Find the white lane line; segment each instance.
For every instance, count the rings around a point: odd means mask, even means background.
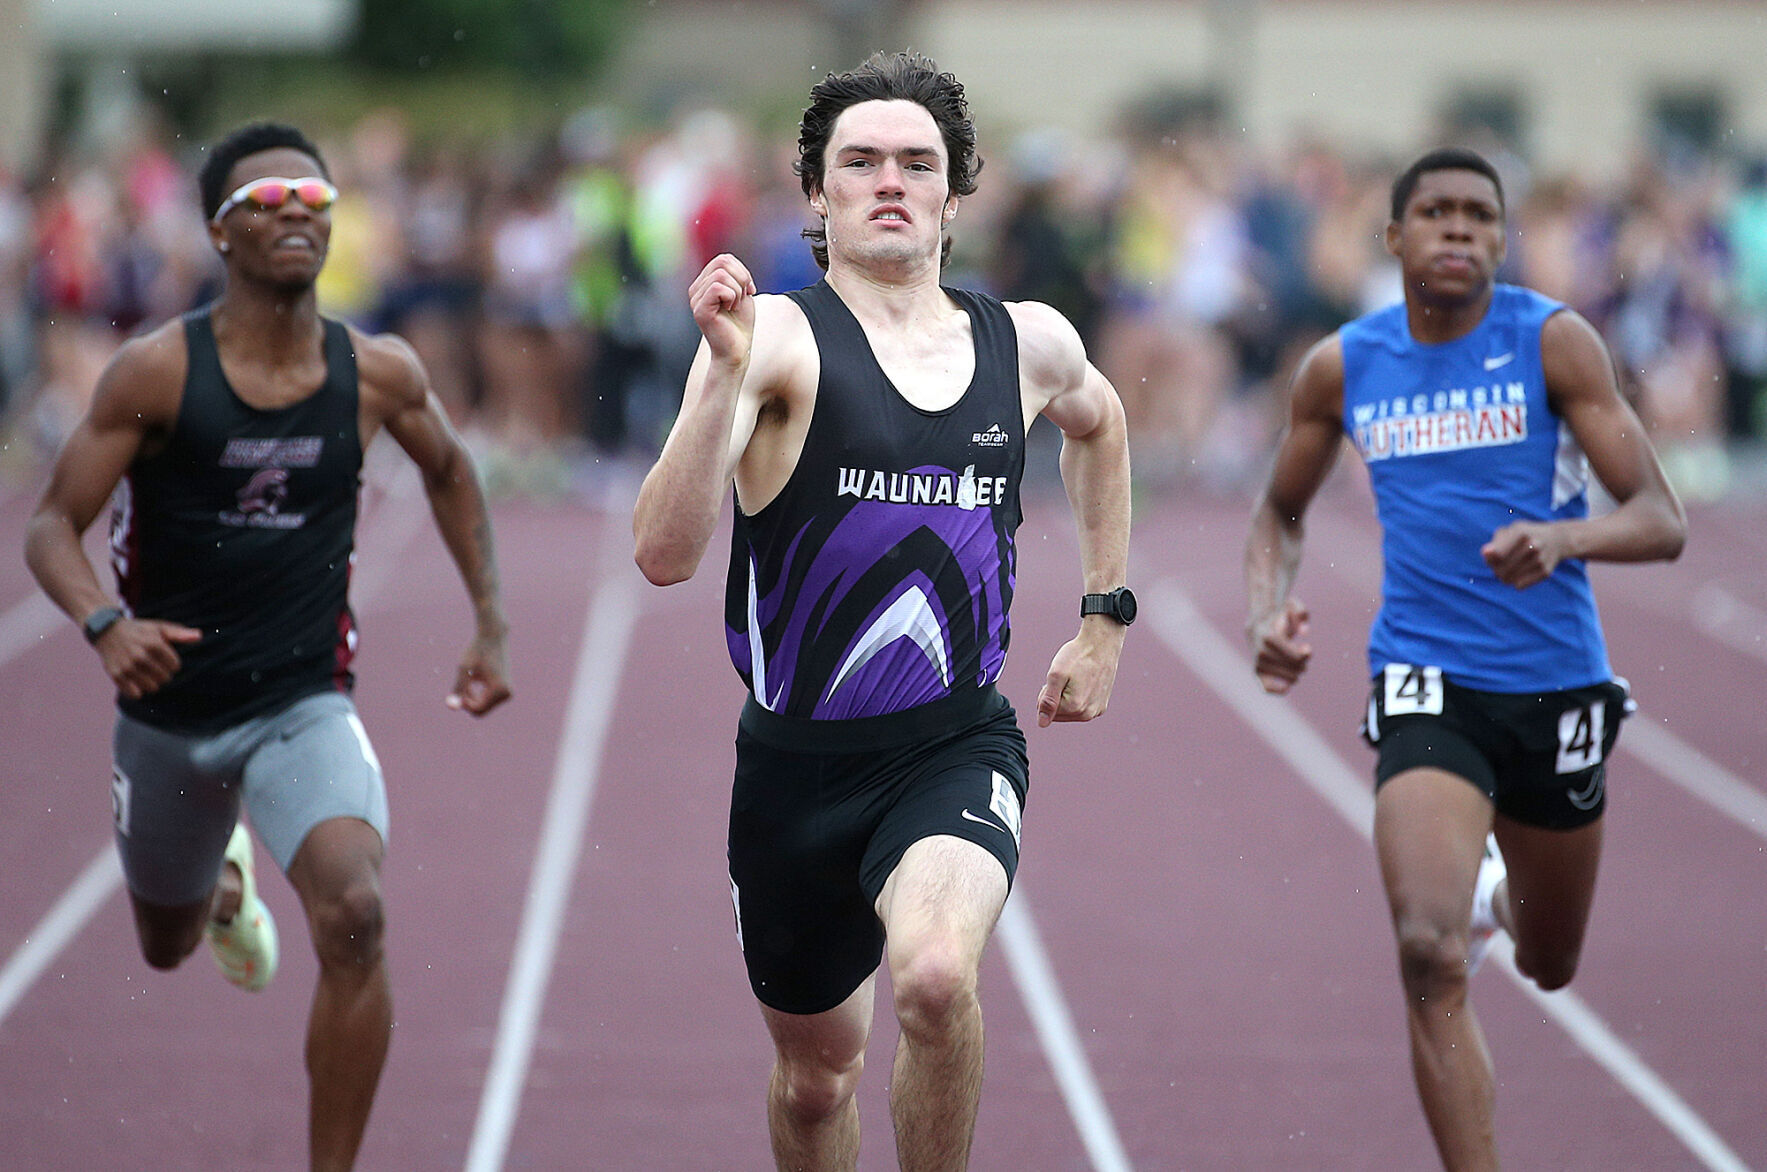
[[[1581,1000],[1563,991],[1546,993],[1518,974],[1514,967],[1512,941],[1499,934],[1490,953],[1502,966],[1502,970],[1547,1014],[1555,1019],[1618,1081],[1641,1102],[1646,1104],[1704,1165],[1715,1172],[1749,1172],[1748,1166],[1714,1131]]]
[[[998,936],[1015,982],[1095,1172],[1129,1172],[1131,1166],[1095,1078],[1021,886],[1016,886],[1000,916]]]
[[[1174,581],[1156,582],[1149,611],[1162,642],[1203,682],[1366,839],[1372,838],[1372,797],[1364,783],[1290,705],[1261,691],[1250,668],[1249,654],[1241,654],[1207,622]],[[1748,1172],[1740,1158],[1582,999],[1567,989],[1543,994],[1513,967],[1513,950],[1499,949],[1504,974],[1532,998],[1541,1009],[1712,1172]],[[1354,786],[1354,798],[1344,787]]]
[[[122,873],[114,849],[108,844],[92,861],[8,959],[0,974],[0,1023],[4,1021],[21,998],[106,901],[121,881]]]
[[[1689,602],[1689,609],[1694,625],[1708,636],[1738,651],[1767,661],[1767,614],[1745,603],[1723,588],[1708,582],[1695,590]]]
[[[1767,795],[1677,737],[1659,722],[1638,712],[1625,723],[1618,748],[1639,758],[1662,776],[1715,808],[1761,838],[1767,839]]]
[[[0,968],[0,1024],[4,1021],[30,987],[121,884],[123,877],[113,846],[107,843]],[[396,563],[427,512],[420,496],[394,491],[387,507],[375,513],[369,540],[388,546],[375,552],[389,564]],[[34,599],[46,608],[51,631],[62,617],[61,612],[40,593],[35,593],[0,616],[0,667],[19,649],[7,644],[15,614],[28,611]],[[380,573],[370,581],[353,583],[352,595],[366,604],[378,595],[390,578]]]
[[[465,1166],[468,1172],[495,1172],[502,1168],[518,1113],[568,899],[584,841],[616,689],[608,685],[621,677],[640,603],[636,572],[617,545],[617,526],[604,541],[602,564],[625,567],[610,575],[591,599],[559,744],[543,829],[532,867],[526,903],[500,1010],[496,1041]]]

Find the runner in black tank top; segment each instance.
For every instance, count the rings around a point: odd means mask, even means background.
[[[736,505],[725,609],[729,656],[751,690],[738,725],[728,847],[740,948],[777,1053],[766,1116],[780,1167],[855,1167],[859,1160],[855,1086],[871,1025],[872,994],[887,940],[894,1007],[902,1027],[890,1098],[902,1168],[959,1168],[967,1159],[981,1084],[982,1034],[976,971],[1016,869],[1028,759],[1013,709],[995,688],[1008,648],[1026,421],[1041,414],[1063,432],[1062,468],[1077,531],[1084,592],[1078,633],[1054,654],[1037,700],[1038,724],[1094,719],[1106,709],[1134,603],[1124,584],[1129,526],[1128,453],[1120,403],[1064,317],[1044,304],[1001,302],[943,286],[944,229],[974,186],[979,161],[962,85],[923,56],[885,53],[816,86],[799,128],[797,173],[819,227],[806,231],[827,281],[787,296],[761,296],[740,259],[715,256],[692,283],[687,297],[702,337],[674,427],[635,505],[636,561],[653,584],[682,582],[697,570],[735,487]]]
[[[176,968],[206,939],[224,978],[245,990],[261,990],[275,974],[280,949],[272,915],[257,891],[253,841],[260,841],[298,893],[319,971],[306,1030],[307,1147],[314,1168],[351,1168],[363,1137],[390,1039],[392,1015],[380,877],[390,819],[381,767],[350,694],[355,636],[348,595],[364,449],[384,430],[415,463],[430,512],[471,598],[474,622],[446,706],[481,716],[509,698],[506,638],[488,509],[473,465],[409,343],[391,335],[369,335],[320,316],[315,288],[330,238],[330,206],[338,196],[315,146],[296,127],[255,122],[210,147],[198,184],[209,238],[227,273],[214,304],[123,343],[98,378],[87,413],[67,439],[30,525],[25,558],[44,591],[81,629],[118,693],[111,786],[114,832],[142,956],[153,969]],[[122,606],[115,604],[84,551],[82,537],[117,491],[111,546]],[[229,1087],[226,1117],[262,1123],[240,1102],[250,1087]],[[118,1165],[143,1163],[121,1151]]]
[[[832,719],[889,715],[947,696],[978,693],[997,680],[1007,652],[1024,447],[1015,329],[1004,307],[991,297],[961,290],[945,290],[968,312],[975,341],[975,373],[964,395],[946,411],[926,412],[910,404],[882,371],[857,320],[825,281],[790,295],[809,319],[820,356],[820,383],[804,449],[784,490],[753,516],[736,508],[726,605],[729,644],[736,666],[761,708],[787,716]]]
[[[350,691],[356,634],[347,599],[362,461],[355,356],[345,326],[325,321],[326,380],[310,397],[278,410],[259,410],[242,401],[225,379],[206,306],[184,317],[189,366],[176,425],[165,448],[132,464],[113,519],[112,559],[123,598],[132,612],[186,624],[204,632],[184,653],[182,669],[164,688],[143,697],[118,701],[122,711],[148,724],[182,732],[212,732],[326,689]]]

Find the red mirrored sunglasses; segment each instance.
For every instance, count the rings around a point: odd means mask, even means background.
[[[260,210],[273,211],[282,207],[292,196],[313,212],[322,212],[328,209],[338,197],[338,191],[334,185],[319,176],[294,179],[275,177],[265,177],[246,183],[233,192],[219,207],[211,219],[216,224],[235,207],[248,202]]]

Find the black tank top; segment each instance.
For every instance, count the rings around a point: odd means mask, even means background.
[[[121,595],[133,615],[183,623],[203,631],[201,642],[179,648],[183,666],[166,687],[137,701],[119,697],[121,711],[146,723],[180,732],[211,733],[326,689],[350,690],[356,635],[347,599],[362,460],[355,354],[342,323],[324,320],[325,381],[316,393],[283,409],[259,410],[240,400],[224,377],[207,306],[184,316],[189,366],[175,427],[163,451],[137,459],[128,471],[113,514],[111,552]]]
[[[880,717],[952,697],[992,692],[1008,649],[1025,442],[1015,329],[1006,308],[994,298],[958,289],[945,290],[970,316],[976,356],[973,380],[956,404],[939,412],[919,410],[906,400],[884,374],[858,321],[825,281],[790,295],[809,318],[822,366],[813,413],[797,465],[778,497],[752,516],[737,506],[726,595],[727,636],[732,660],[758,707],[784,716],[828,720]]]

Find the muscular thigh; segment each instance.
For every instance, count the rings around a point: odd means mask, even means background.
[[[740,940],[755,995],[768,1007],[794,1014],[820,1013],[842,1003],[879,966],[885,934],[874,905],[887,879],[913,844],[937,836],[955,836],[980,846],[995,858],[1010,882],[1017,865],[1020,813],[1028,780],[1022,736],[1009,707],[970,728],[930,742],[866,753],[801,753],[782,750],[741,732],[730,822],[729,863]]]
[[[913,844],[938,836],[958,838],[981,848],[998,862],[1010,887],[1018,866],[1023,804],[1028,790],[1028,767],[1022,734],[1010,712],[941,746],[909,769],[871,836],[862,866],[861,882],[873,902]]]
[[[863,802],[853,802],[848,756],[789,752],[740,731],[729,821],[728,864],[739,942],[755,996],[765,1007],[791,1015],[821,1014],[844,1002],[876,968],[882,953],[882,927],[871,910],[857,875],[874,819],[864,818]]]
[[[207,901],[218,876],[225,847],[237,819],[241,762],[236,757],[216,752],[217,739],[174,733],[119,715],[113,734],[112,806],[115,837],[128,888],[140,902],[161,907],[183,907]]]
[[[253,826],[280,867],[286,872],[313,828],[332,818],[356,819],[372,827],[384,843],[388,830],[388,802],[380,764],[350,698],[340,693],[324,693],[303,699],[276,715],[244,770],[244,796]]]

